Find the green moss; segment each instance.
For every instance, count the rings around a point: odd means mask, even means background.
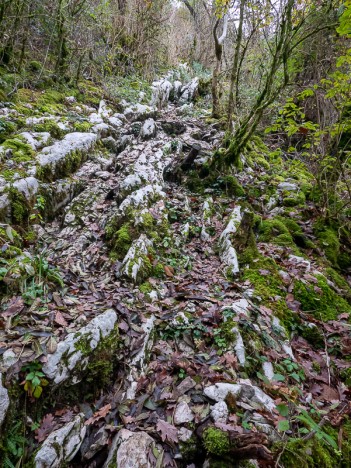
[[[47,119],[41,123],[38,123],[33,126],[34,131],[39,132],[49,132],[52,137],[56,139],[60,139],[64,136],[64,131],[58,126],[57,122],[51,119]]]
[[[40,62],[36,61],[33,60],[28,63],[28,69],[33,72],[38,71],[42,68],[42,64]]]
[[[41,166],[37,167],[37,178],[44,181],[52,181],[61,178],[63,178],[74,173],[79,168],[86,157],[85,153],[78,150],[70,152],[65,158],[58,161],[54,167],[54,168],[49,164],[45,166]]]
[[[222,456],[229,452],[230,445],[229,438],[228,434],[216,428],[211,427],[206,429],[203,435],[204,445],[207,452],[214,455],[218,456]]]
[[[12,134],[16,129],[16,125],[8,120],[4,118],[0,118],[0,142],[2,142]]]
[[[263,221],[259,227],[259,241],[264,242],[273,242],[276,237],[281,235],[290,236],[290,242],[293,243],[293,240],[290,234],[289,230],[286,226],[280,219],[273,218],[269,219]]]
[[[280,463],[285,468],[294,468],[298,466],[302,468],[335,468],[340,461],[340,457],[325,444],[315,438],[307,441],[300,439],[290,439],[288,443],[280,442],[274,445],[274,449],[277,453],[281,452]]]
[[[153,266],[152,275],[158,278],[163,278],[165,274],[164,267],[165,266],[161,263],[157,263],[157,264]]]
[[[16,224],[20,225],[27,221],[29,217],[30,211],[30,207],[28,202],[23,194],[17,190],[12,187],[9,192],[11,203],[11,215],[13,220]]]
[[[113,249],[117,253],[119,257],[124,257],[128,251],[132,243],[132,236],[130,223],[126,223],[117,231],[114,237]]]
[[[333,283],[339,288],[345,291],[348,295],[351,294],[351,289],[348,283],[335,269],[331,268],[326,268],[326,273]]]
[[[306,203],[306,198],[304,192],[300,191],[301,192],[297,192],[293,193],[289,192],[289,195],[283,198],[283,205],[287,207],[302,206]]]
[[[351,306],[344,298],[340,296],[328,285],[325,277],[321,275],[317,275],[317,284],[311,284],[300,281],[295,282],[294,293],[295,299],[301,303],[302,310],[309,312],[316,316],[316,318],[326,321],[331,320],[336,320],[338,315],[342,313],[351,313]],[[316,285],[318,289],[316,291]]]
[[[0,241],[7,244],[11,244],[18,248],[22,248],[22,241],[21,237],[16,230],[12,227],[8,225],[8,226],[4,227],[0,227]]]
[[[321,247],[323,250],[327,258],[334,266],[338,266],[338,259],[340,252],[340,242],[336,232],[330,227],[325,228],[321,230],[318,229],[319,223],[315,232],[317,238],[320,242]]]
[[[294,329],[296,325],[297,317],[287,306],[285,301],[286,293],[282,279],[279,273],[280,268],[275,263],[273,259],[262,257],[257,257],[257,261],[255,261],[250,264],[250,268],[245,269],[242,277],[243,281],[249,281],[254,289],[255,295],[262,299],[262,304],[271,309],[288,331]],[[269,271],[269,274],[262,275],[261,270]]]
[[[76,343],[74,347],[82,352],[83,357],[89,357],[89,362],[87,367],[81,371],[84,378],[77,388],[78,393],[83,392],[85,398],[94,398],[99,391],[106,388],[113,383],[113,379],[114,371],[118,363],[117,353],[120,343],[118,329],[117,324],[115,328],[106,338],[101,338],[97,347],[92,351],[90,343],[92,339],[92,335],[83,335]]]
[[[311,326],[305,325],[300,327],[301,333],[302,336],[311,344],[315,347],[321,349],[325,347],[324,337],[320,330],[318,326]]]
[[[75,131],[80,132],[88,132],[91,130],[92,126],[92,125],[90,122],[86,121],[81,121],[79,122],[74,122],[73,126]]]
[[[32,160],[35,153],[30,145],[26,143],[19,136],[11,139],[6,140],[3,144],[3,148],[12,150],[12,155],[11,159],[16,162],[20,163],[21,162],[27,162]]]
[[[142,284],[139,286],[140,293],[141,291],[143,294],[147,294],[151,292],[154,288],[152,286],[149,282],[146,282]]]
[[[81,81],[78,86],[79,90],[79,94],[77,96],[78,101],[82,102],[86,104],[91,105],[98,106],[100,102],[101,98],[104,94],[103,90],[93,85],[91,82],[87,81]]]
[[[232,175],[228,175],[228,176],[221,177],[217,179],[220,188],[227,193],[227,195],[235,197],[241,197],[245,196],[245,192],[243,188],[236,178]]]
[[[150,260],[148,256],[147,255],[136,252],[135,259],[130,261],[128,267],[128,276],[132,278],[133,267],[136,261],[140,262],[140,267],[137,275],[136,282],[140,282],[151,275],[152,271],[152,265]]]

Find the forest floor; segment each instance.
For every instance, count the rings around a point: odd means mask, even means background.
[[[191,466],[238,466],[241,460],[247,460],[242,466],[296,466],[296,461],[303,466],[347,466],[351,436],[349,383],[351,290],[348,277],[341,276],[333,260],[323,226],[317,229],[319,216],[309,196],[314,182],[302,163],[288,161],[275,149],[269,149],[256,138],[242,168],[235,173],[207,175],[208,166],[223,137],[219,124],[193,112],[192,107],[171,105],[156,114],[151,108],[137,106],[118,114],[102,103],[97,116],[111,127],[95,130],[101,142],[86,152],[72,172],[57,163],[41,174],[39,194],[58,193],[58,187],[69,186],[69,198],[60,199],[60,209],[49,216],[36,197],[33,213],[41,222],[30,226],[35,243],[15,223],[3,224],[3,250],[19,249],[6,260],[10,265],[4,276],[7,289],[2,300],[0,339],[4,388],[9,397],[2,447],[7,466],[26,459],[29,466],[132,467]],[[25,269],[29,279],[15,292],[14,282]]]

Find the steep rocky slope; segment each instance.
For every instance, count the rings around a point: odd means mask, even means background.
[[[19,134],[6,139],[0,147],[3,178],[1,184],[1,266],[2,308],[0,314],[0,391],[1,455],[4,466],[20,463],[38,467],[73,466],[97,467],[226,466],[349,466],[351,427],[349,418],[351,289],[347,269],[349,257],[331,226],[324,225],[316,210],[313,178],[301,162],[286,160],[279,148],[268,149],[259,138],[253,140],[239,170],[219,172],[213,162],[222,155],[221,143],[224,135],[219,123],[206,118],[206,111],[189,103],[197,92],[197,78],[182,86],[178,76],[170,74],[153,84],[151,105],[101,102],[94,109],[68,95],[54,115],[27,114],[37,108],[38,95],[26,109],[6,107],[1,110],[5,122],[19,125]]]

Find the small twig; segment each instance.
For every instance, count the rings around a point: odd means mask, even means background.
[[[326,336],[323,330],[323,336],[325,345],[326,363],[327,368],[328,372],[328,382],[329,388],[331,383],[330,366],[330,359],[328,351],[328,346]]]
[[[279,464],[280,459],[284,452],[287,446],[288,442],[288,439],[285,443],[284,447],[283,447],[278,456],[275,463],[275,468],[276,468],[280,465]]]
[[[175,296],[174,295],[174,299],[179,301],[184,300],[190,300],[204,302],[210,302],[214,304],[218,304],[218,301],[204,296],[189,295],[182,293],[180,293]]]

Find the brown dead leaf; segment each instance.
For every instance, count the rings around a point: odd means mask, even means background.
[[[173,277],[174,275],[174,268],[170,266],[165,265],[164,268],[165,274],[169,277]]]
[[[106,405],[96,412],[95,411],[94,415],[85,422],[85,425],[90,425],[99,420],[105,417],[110,412],[111,408],[111,404],[108,404]]]
[[[160,432],[163,443],[167,440],[169,442],[178,442],[178,434],[177,436],[178,431],[176,427],[169,423],[161,419],[159,419],[157,423],[156,430]]]
[[[38,442],[40,443],[44,441],[49,435],[52,432],[57,428],[57,424],[55,420],[53,415],[50,413],[43,417],[40,427],[35,431],[36,433],[35,437]]]
[[[54,321],[58,324],[65,327],[69,324],[67,322],[64,318],[61,312],[59,311],[57,311],[55,315],[55,317]]]

